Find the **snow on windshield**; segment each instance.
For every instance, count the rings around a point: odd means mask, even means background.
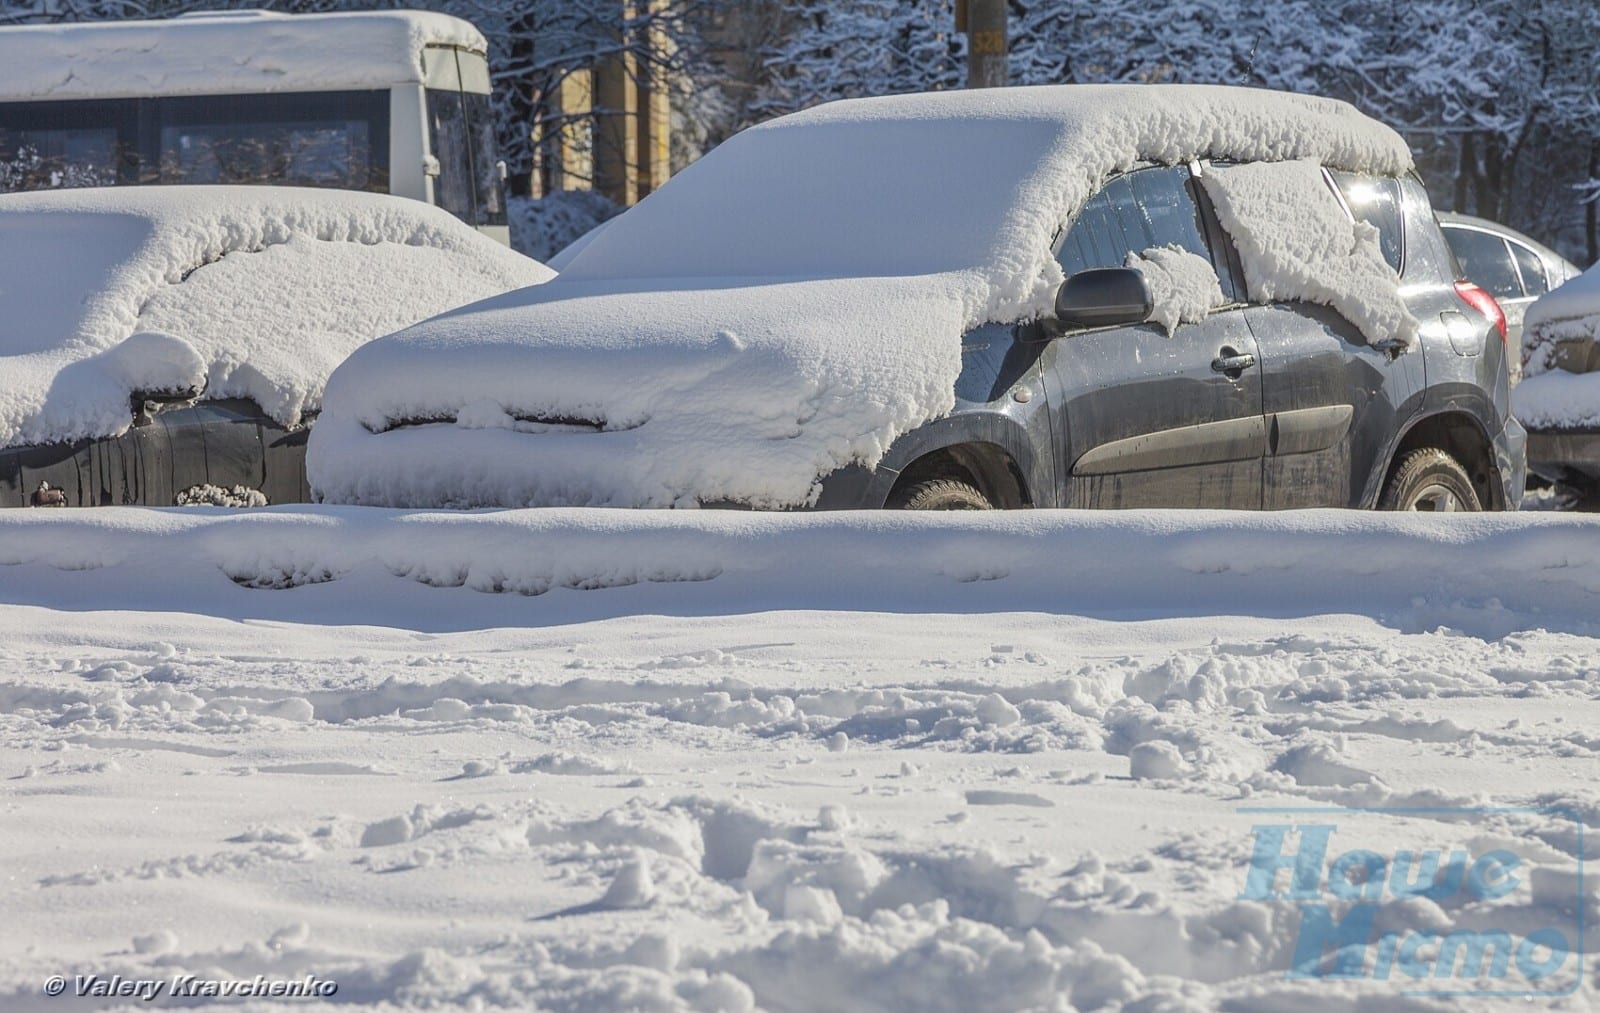
[[[119,434],[129,426],[132,392],[179,392],[204,386],[208,397],[254,397],[275,420],[290,426],[319,405],[323,382],[335,364],[365,341],[455,306],[550,278],[549,270],[486,239],[437,208],[385,195],[256,187],[148,187],[4,195],[0,208],[0,446],[57,442]]]
[[[660,506],[724,499],[770,507],[814,501],[818,477],[854,462],[874,466],[898,436],[951,409],[962,333],[977,325],[1033,318],[1050,311],[1063,274],[1051,253],[1052,238],[1109,175],[1147,161],[1178,163],[1204,155],[1236,160],[1308,158],[1342,168],[1388,175],[1409,169],[1410,155],[1399,136],[1340,102],[1250,89],[1184,86],[1058,86],[845,101],[776,120],[736,136],[586,240],[554,283],[439,318],[361,349],[335,372],[307,460],[312,487],[329,502],[469,506],[546,504]],[[591,424],[586,432],[519,432],[513,422],[577,417]],[[488,398],[510,422],[490,429],[459,423],[484,418]]]

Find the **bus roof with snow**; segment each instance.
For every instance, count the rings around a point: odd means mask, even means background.
[[[0,191],[128,184],[229,183],[319,186],[393,193],[439,205],[471,224],[505,239],[505,203],[490,106],[486,40],[469,22],[432,12],[396,11],[294,15],[264,11],[200,12],[166,20],[30,25],[0,30]]]

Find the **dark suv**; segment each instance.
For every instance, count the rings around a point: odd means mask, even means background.
[[[1423,185],[1417,180],[1326,172],[1328,184],[1355,217],[1377,228],[1386,260],[1398,272],[1408,308],[1421,323],[1418,347],[1404,354],[1373,347],[1335,311],[1305,302],[1253,301],[1235,250],[1196,179],[1206,165],[1140,168],[1112,179],[1086,204],[1060,238],[1055,254],[1069,281],[1056,320],[979,327],[965,337],[955,411],[902,437],[875,469],[847,468],[824,481],[821,507],[968,509],[1021,506],[1278,508],[1331,506],[1434,511],[1517,509],[1524,483],[1524,433],[1510,414],[1503,318],[1483,291],[1458,279]],[[1206,258],[1215,268],[1228,304],[1168,335],[1145,319],[1150,309],[1137,272],[1121,266],[1130,253],[1171,244]]]
[[[390,506],[750,506],[763,508],[1212,507],[1358,507],[1449,511],[1516,508],[1522,495],[1525,433],[1510,416],[1504,317],[1490,294],[1460,278],[1402,138],[1339,101],[1253,89],[1153,85],[1041,87],[927,94],[833,103],[751,128],[716,149],[584,242],[555,281],[430,320],[362,347],[333,373],[307,459],[312,490],[327,501]]]

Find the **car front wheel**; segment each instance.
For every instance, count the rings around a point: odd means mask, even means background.
[[[1424,448],[1409,452],[1400,460],[1389,479],[1378,507],[1383,510],[1430,512],[1478,512],[1484,509],[1466,470],[1445,451],[1435,448]]]
[[[920,510],[992,510],[993,506],[979,489],[969,483],[955,479],[933,479],[914,483],[896,491],[887,504],[890,509]]]

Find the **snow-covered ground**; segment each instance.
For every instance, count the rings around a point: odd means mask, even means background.
[[[1493,901],[1457,894],[1380,906],[1385,930],[1558,926],[1596,915],[1593,889],[1575,878],[1600,810],[1594,775],[1600,744],[1600,520],[1555,514],[1435,518],[1332,512],[1217,514],[798,515],[576,511],[434,514],[329,508],[14,513],[0,517],[0,1007],[9,1010],[99,1008],[73,996],[75,974],[333,980],[342,1003],[571,1009],[1054,1009],[1498,1008],[1505,999],[1405,996],[1406,991],[1505,987],[1503,980],[1287,978],[1306,913],[1293,901],[1253,896],[1249,869],[1265,825],[1336,824],[1332,849],[1508,851],[1520,862],[1514,891]],[[1578,954],[1539,987],[1579,991],[1538,1008],[1588,1008],[1594,962]],[[52,974],[68,976],[67,999],[41,993]],[[1319,807],[1315,816],[1251,812],[1264,807]],[[1565,812],[1446,812],[1489,805]]]

